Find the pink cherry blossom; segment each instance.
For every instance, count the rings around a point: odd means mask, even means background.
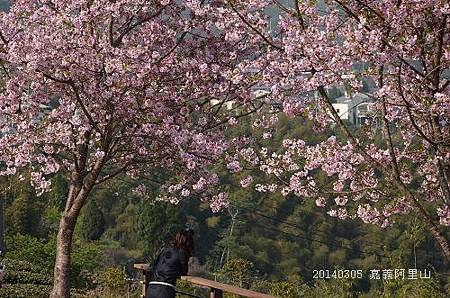
[[[244,188],[245,188],[249,187],[252,183],[253,182],[253,178],[252,176],[248,176],[246,177],[240,181],[240,185]]]
[[[326,201],[323,197],[319,197],[315,202],[316,206],[320,207],[324,207],[326,205]]]
[[[450,44],[448,1],[324,1],[320,10],[315,1],[284,2],[267,0],[256,3],[244,1],[234,4],[234,10],[240,13],[242,26],[252,29],[254,38],[259,39],[265,47],[248,65],[262,78],[257,83],[271,91],[264,99],[271,107],[259,112],[259,118],[253,120],[253,127],[257,134],[265,128],[264,121],[269,115],[282,113],[296,125],[300,119],[311,121],[314,134],[335,132],[338,136],[321,141],[289,137],[282,141],[282,148],[252,148],[259,158],[252,160],[264,175],[279,178],[283,195],[291,193],[304,199],[318,200],[322,195],[335,200],[338,206],[343,205],[350,207],[339,213],[338,209],[329,210],[330,215],[341,218],[356,217],[367,223],[387,227],[395,222],[394,217],[410,212],[415,213],[438,242],[446,258],[450,260],[449,242],[435,225],[447,225],[447,208],[450,198],[449,170],[450,164],[449,144],[450,136],[450,88],[447,71],[450,63],[450,52],[446,45]],[[270,27],[278,34],[270,34],[264,26],[264,13],[272,6],[281,7],[278,23]],[[345,98],[354,105],[347,113],[342,113],[343,100],[332,96],[334,88],[345,91]],[[256,189],[267,192],[267,185],[261,182]],[[432,215],[439,209],[440,222]],[[243,161],[249,161],[249,157],[241,154]],[[319,177],[326,176],[326,184]],[[298,175],[306,170],[308,175]]]

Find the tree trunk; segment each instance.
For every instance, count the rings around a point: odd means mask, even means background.
[[[69,274],[70,266],[70,253],[72,246],[72,238],[78,216],[85,203],[87,198],[93,187],[104,164],[104,160],[102,159],[95,164],[91,172],[86,177],[76,172],[72,173],[71,181],[65,209],[59,222],[59,227],[58,236],[56,239],[56,252],[55,267],[53,275],[53,289],[50,298],[69,298],[70,296]]]
[[[51,295],[52,298],[63,298],[70,297],[69,273],[70,269],[70,257],[72,241],[72,238],[76,221],[76,218],[70,218],[65,211],[60,221],[59,230],[57,237],[56,255],[54,271],[54,282],[53,289]]]
[[[75,226],[78,216],[93,185],[92,180],[84,185],[79,184],[70,186],[68,197],[66,204],[65,210],[63,213],[60,221],[56,247],[56,254],[54,272],[54,281],[53,288],[50,298],[66,298],[70,297],[69,273],[70,271],[70,258],[73,234]]]
[[[50,298],[70,298],[70,292],[69,276],[70,268],[70,263],[72,240],[76,222],[82,208],[89,194],[93,188],[106,161],[108,154],[105,154],[101,159],[97,160],[90,170],[87,169],[89,154],[89,144],[91,131],[87,131],[85,134],[86,139],[84,143],[79,146],[75,155],[79,159],[76,160],[77,170],[72,172],[69,179],[70,183],[69,191],[64,211],[61,218],[57,237],[56,254],[54,270],[54,280],[52,292]],[[108,131],[104,140],[103,152],[108,152],[111,141],[111,132]]]

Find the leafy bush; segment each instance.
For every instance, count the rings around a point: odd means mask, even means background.
[[[23,284],[23,283],[27,284],[50,285],[52,284],[52,280],[50,276],[37,273],[35,273],[16,271],[7,270],[5,274],[4,281],[5,283],[14,284]]]
[[[218,273],[221,278],[226,282],[232,283],[232,284],[240,287],[244,287],[252,282],[248,279],[251,278],[252,274],[253,263],[247,260],[239,258],[233,258],[229,259],[219,271]]]
[[[30,297],[37,298],[48,298],[52,287],[49,285],[25,284],[4,284],[0,291],[0,297],[17,298],[26,298]]]
[[[15,298],[48,298],[50,294],[52,289],[51,285],[22,284],[4,284],[2,288],[0,288],[0,297]],[[76,298],[86,298],[89,297],[83,293],[85,292],[75,289],[71,291],[71,297]]]
[[[378,291],[371,291],[375,292],[377,297],[388,297],[411,298],[419,298],[423,297],[432,298],[441,298],[448,297],[444,293],[440,291],[440,287],[439,282],[435,279],[431,278],[429,279],[405,280],[383,282],[383,286],[382,290]]]
[[[339,297],[344,298],[348,298],[355,297],[351,290],[352,285],[352,281],[348,279],[333,279],[329,280],[319,280],[315,282],[313,287],[304,288],[301,297],[308,297],[315,298],[315,297],[332,298]]]
[[[14,234],[16,235],[7,235],[6,240],[6,245],[8,248],[7,257],[11,260],[20,260],[23,262],[28,262],[28,266],[34,266],[40,269],[33,272],[41,273],[46,272],[51,274],[53,271],[55,257],[56,237],[52,237],[48,242],[28,235]],[[95,242],[89,243],[83,243],[75,238],[72,248],[70,274],[71,285],[76,288],[90,288],[94,285],[88,275],[84,274],[87,271],[93,271],[99,268],[104,261],[103,246]],[[38,278],[29,275],[25,277],[32,280]],[[17,264],[18,261],[13,261]]]
[[[18,260],[9,258],[4,258],[3,262],[7,267],[9,269],[13,269],[16,271],[24,271],[32,273],[43,273],[43,271],[46,273],[51,274],[51,271],[46,270],[46,269],[41,266],[33,264],[27,261]]]
[[[271,282],[269,285],[269,293],[277,297],[289,298],[293,298],[298,297],[297,285],[291,282],[287,281],[279,281],[275,282]]]
[[[8,249],[7,256],[9,259],[25,261],[45,269],[47,271],[51,271],[53,266],[54,258],[54,253],[52,254],[51,250],[49,250],[48,244],[43,240],[27,235],[14,234],[16,235],[6,235],[5,239],[6,245]]]
[[[52,277],[52,272],[38,265],[36,265],[26,261],[10,259],[3,259],[3,261],[6,267],[5,274],[3,281],[3,286],[0,290],[0,297],[16,298],[25,297],[34,297],[32,298],[48,297],[51,291],[53,282]],[[71,297],[87,297],[78,289],[71,290]]]
[[[98,273],[98,280],[99,284],[108,289],[115,292],[123,290],[125,288],[127,284],[126,279],[127,277],[123,271],[120,267],[110,267]]]
[[[4,262],[6,266],[5,276],[3,282],[9,284],[26,284],[47,285],[51,285],[52,283],[51,273],[47,271],[43,268],[25,261],[20,261],[9,259],[5,259]]]

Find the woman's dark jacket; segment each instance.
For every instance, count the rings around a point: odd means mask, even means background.
[[[160,254],[153,270],[153,274],[152,281],[156,281],[169,283],[175,286],[176,284],[176,279],[182,276],[187,274],[188,270],[188,266],[189,256],[188,252],[184,249],[178,249],[174,247],[170,246],[165,246]]]

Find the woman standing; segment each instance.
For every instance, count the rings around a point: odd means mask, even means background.
[[[146,298],[175,298],[175,291],[176,281],[179,277],[187,274],[188,270],[188,259],[194,255],[194,243],[193,236],[194,232],[190,229],[178,231],[174,238],[170,241],[169,245],[165,246],[159,255],[151,271],[151,280],[148,287]]]

